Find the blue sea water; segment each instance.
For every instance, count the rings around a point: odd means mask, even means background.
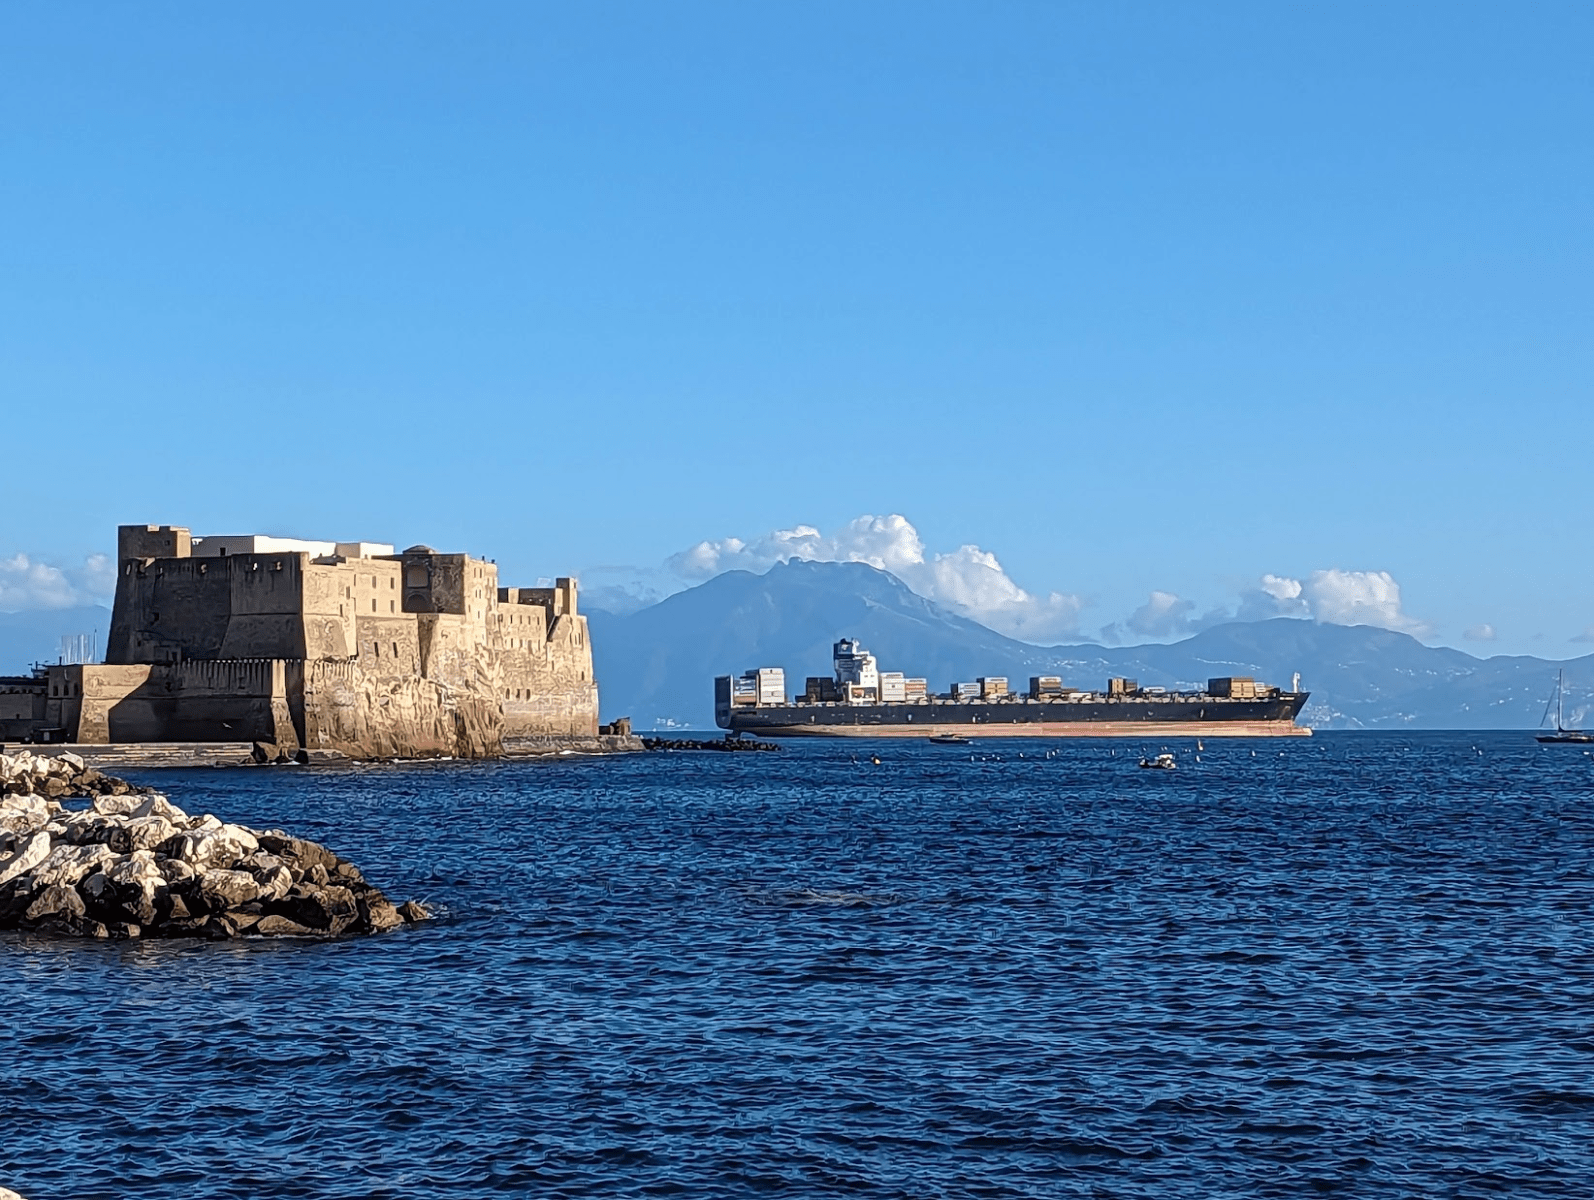
[[[1137,743],[794,744],[777,754],[654,754],[604,760],[146,773],[182,807],[325,840],[396,898],[423,897],[441,918],[381,937],[334,942],[68,943],[0,934],[0,1180],[30,1198],[872,1195],[910,1197],[1575,1195],[1594,1181],[1594,759],[1577,747],[1540,747],[1526,734],[1327,734],[1307,741],[1180,744],[1178,771],[1139,771]]]

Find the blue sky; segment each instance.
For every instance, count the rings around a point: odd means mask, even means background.
[[[842,557],[857,517],[904,515],[947,597],[994,554],[1003,582],[1085,635],[1163,631],[1254,603],[1267,575],[1318,590],[1382,588],[1368,613],[1478,653],[1576,654],[1594,623],[1594,571],[1587,556],[1593,95],[1586,57],[1594,15],[1586,4],[740,4],[107,6],[52,3],[0,14],[0,435],[6,444],[0,558],[11,564],[11,608],[30,601],[17,555],[77,578],[120,521],[171,521],[203,530],[425,542],[495,556],[509,582],[579,570],[590,582],[686,583],[662,564],[695,546],[810,526]]]

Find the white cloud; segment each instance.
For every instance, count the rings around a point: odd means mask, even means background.
[[[1254,620],[1280,616],[1309,617],[1321,623],[1344,625],[1369,625],[1423,637],[1433,633],[1432,625],[1403,612],[1400,586],[1388,571],[1350,571],[1332,569],[1315,571],[1303,581],[1270,574],[1263,576],[1256,587],[1243,594],[1236,619]]]
[[[1189,614],[1195,607],[1194,603],[1169,592],[1154,590],[1146,603],[1134,611],[1125,622],[1127,629],[1134,633],[1150,637],[1162,637],[1175,635],[1186,631],[1190,624]]]
[[[1575,643],[1594,643],[1594,625],[1590,625],[1580,634],[1573,636],[1570,640]]]
[[[1422,637],[1432,634],[1432,626],[1403,612],[1399,585],[1389,573],[1334,570],[1316,571],[1303,580],[1272,574],[1262,575],[1255,585],[1242,592],[1238,605],[1232,610],[1220,607],[1195,617],[1195,605],[1171,592],[1154,591],[1146,603],[1121,621],[1104,626],[1100,635],[1107,642],[1121,642],[1133,635],[1147,638],[1166,639],[1188,636],[1216,624],[1233,621],[1249,622],[1281,617],[1311,619],[1322,623],[1348,625],[1365,624]],[[1468,638],[1493,640],[1495,632],[1487,625],[1468,630]]]
[[[92,555],[79,567],[64,569],[32,558],[26,554],[19,553],[9,558],[0,558],[0,611],[44,610],[107,602],[115,591],[115,572],[109,556],[101,554]]]
[[[1497,639],[1497,633],[1492,625],[1485,623],[1467,628],[1462,635],[1465,639],[1473,641],[1493,641]]]
[[[686,579],[705,579],[734,568],[761,572],[778,563],[794,560],[866,563],[897,576],[915,592],[1002,633],[1028,641],[1042,641],[1074,632],[1084,602],[1077,596],[1054,592],[1043,596],[1027,592],[1009,577],[994,554],[969,544],[947,553],[928,553],[915,527],[903,515],[861,516],[829,536],[806,524],[771,532],[749,541],[736,538],[702,542],[667,559],[667,567]]]
[[[1400,586],[1387,571],[1345,571],[1334,569],[1316,571],[1304,583],[1303,590],[1315,619],[1322,623],[1346,625],[1369,625],[1419,636],[1430,634],[1433,630],[1429,623],[1409,616],[1402,610]]]

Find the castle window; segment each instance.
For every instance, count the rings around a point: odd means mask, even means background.
[[[375,612],[377,611],[377,600],[373,597],[371,603],[372,611]]]
[[[395,612],[395,601],[390,599],[390,613]]]
[[[371,644],[374,658],[379,658],[380,654],[379,643],[371,642]]]
[[[399,653],[398,643],[395,640],[392,644],[392,655],[396,658]]]

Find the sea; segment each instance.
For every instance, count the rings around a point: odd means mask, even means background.
[[[29,1199],[818,1196],[941,1197],[1574,1196],[1594,1191],[1594,760],[1583,747],[1538,745],[1528,733],[1330,733],[1286,742],[1006,741],[955,748],[890,741],[787,742],[778,753],[675,752],[546,761],[143,772],[184,809],[324,840],[397,900],[422,899],[437,919],[381,936],[334,941],[73,942],[0,934],[0,1181]],[[1174,752],[1176,770],[1141,770],[1141,755]]]

